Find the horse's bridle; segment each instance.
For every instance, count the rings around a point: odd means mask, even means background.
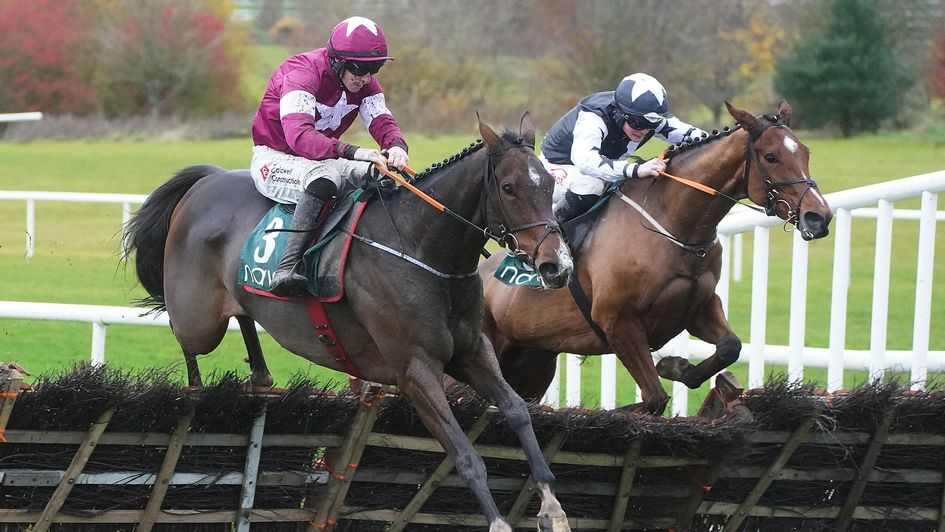
[[[749,136],[745,163],[744,186],[744,194],[748,197],[751,164],[754,159],[756,163],[765,197],[763,212],[768,216],[776,216],[778,205],[783,204],[787,209],[786,223],[791,223],[797,226],[799,222],[799,215],[802,201],[808,192],[817,186],[813,179],[804,178],[788,181],[772,182],[760,161],[759,156],[754,145],[756,140],[766,131],[770,128],[784,128],[784,124],[772,124]],[[795,207],[780,195],[779,188],[806,183],[807,187],[801,195]]]
[[[485,165],[485,189],[488,205],[499,214],[499,225],[492,231],[488,221],[485,228],[480,229],[484,234],[506,248],[513,257],[518,258],[534,269],[540,247],[544,241],[553,233],[561,233],[560,228],[556,220],[552,219],[541,221],[530,222],[510,227],[510,216],[504,204],[499,199],[499,185],[491,153],[487,153]],[[545,233],[538,241],[531,255],[521,249],[514,233],[537,226],[545,226]],[[516,148],[525,148],[534,151],[534,147],[523,143],[517,143],[501,151]],[[482,219],[486,220],[487,216],[483,213]]]

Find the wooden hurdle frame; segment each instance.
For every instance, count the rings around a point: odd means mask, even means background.
[[[170,435],[154,433],[112,433],[105,431],[116,409],[108,409],[84,432],[5,431],[22,383],[22,374],[12,369],[0,381],[0,432],[6,445],[75,445],[73,460],[64,471],[20,471],[0,466],[0,484],[57,486],[41,512],[0,507],[0,523],[33,523],[33,531],[44,532],[54,523],[135,523],[137,530],[148,532],[158,523],[233,523],[239,531],[248,531],[255,522],[285,523],[288,530],[332,531],[341,520],[390,524],[388,530],[400,531],[413,524],[487,527],[482,515],[454,513],[444,514],[421,511],[438,487],[455,487],[463,485],[453,471],[453,461],[445,456],[428,475],[404,471],[391,478],[391,472],[359,464],[366,447],[444,453],[433,438],[375,432],[374,427],[383,400],[395,392],[389,387],[373,386],[366,391],[354,416],[340,434],[265,434],[265,409],[255,418],[248,434],[190,434],[194,411],[186,412]],[[869,482],[906,482],[911,480],[942,485],[945,481],[939,464],[931,464],[926,471],[905,471],[896,476],[874,467],[884,445],[945,446],[945,434],[890,434],[889,430],[896,406],[888,406],[873,433],[822,434],[814,429],[822,404],[792,431],[756,431],[749,436],[753,444],[780,446],[775,458],[765,466],[740,466],[737,461],[715,462],[703,459],[653,455],[643,450],[640,439],[629,441],[626,449],[617,454],[562,451],[569,432],[562,429],[544,443],[543,451],[552,466],[564,465],[606,468],[619,472],[613,481],[558,482],[558,495],[565,500],[570,493],[592,494],[613,500],[608,515],[571,517],[571,529],[617,531],[648,527],[688,531],[695,515],[725,517],[724,531],[736,531],[749,518],[794,518],[799,515],[831,521],[836,530],[848,530],[854,520],[902,520],[945,525],[945,492],[938,508],[875,507],[859,504]],[[153,486],[145,510],[110,510],[89,518],[61,512],[74,485],[121,483],[121,474],[82,474],[94,449],[103,445],[153,446],[165,449],[163,463],[157,472],[136,472],[138,483]],[[852,482],[843,506],[770,507],[759,503],[775,482],[826,478]],[[202,482],[242,486],[240,500],[230,511],[183,511],[162,507],[169,485]],[[637,497],[646,496],[646,488],[635,484],[640,472],[662,468],[689,468],[693,480],[686,485],[662,488],[665,494],[683,502],[654,517],[627,516],[628,505]],[[240,473],[222,471],[210,482],[199,474],[176,471],[178,459],[186,446],[246,447],[244,469]],[[787,465],[799,446],[810,445],[857,445],[865,448],[858,466],[825,471],[802,471]],[[419,485],[409,502],[401,508],[378,509],[346,505],[346,495],[360,482],[389,482],[392,486]],[[260,453],[267,446],[318,448],[325,450],[318,468],[310,471],[268,472],[259,470]],[[535,528],[537,518],[524,514],[536,492],[530,478],[489,478],[490,489],[516,493],[507,517],[513,527]],[[735,382],[722,378],[703,405],[703,413],[708,417],[750,416],[738,399],[743,391]],[[519,448],[475,443],[497,416],[495,407],[486,408],[466,430],[480,455],[488,459],[525,461]],[[307,486],[304,501],[296,508],[255,508],[254,491],[260,486]],[[742,501],[711,500],[712,486],[723,479],[753,480],[753,487]]]

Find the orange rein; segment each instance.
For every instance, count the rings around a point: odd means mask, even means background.
[[[421,198],[439,211],[444,212],[445,210],[445,206],[414,186],[402,177],[388,170],[376,163],[374,163],[374,167],[382,174],[392,179],[399,184],[403,186]],[[411,176],[415,176],[416,172],[408,166],[404,166],[404,171]]]
[[[661,171],[659,174],[665,177],[667,177],[708,194],[714,196],[722,194],[717,190],[706,185],[693,181],[689,179],[680,177]],[[665,160],[665,155],[666,151],[665,150],[659,154],[659,159]]]

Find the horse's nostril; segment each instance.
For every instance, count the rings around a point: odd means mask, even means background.
[[[538,270],[539,274],[546,279],[552,279],[558,275],[559,268],[558,265],[552,262],[544,262],[539,265]]]

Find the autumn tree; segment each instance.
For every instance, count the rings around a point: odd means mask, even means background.
[[[134,112],[147,113],[153,116],[176,113],[210,115],[241,105],[238,64],[227,44],[225,18],[215,11],[220,3],[179,0],[151,0],[145,2],[126,0],[119,3],[111,14],[112,19],[103,25],[101,42],[104,52],[102,58],[106,81],[106,108],[112,113]]]
[[[84,114],[99,109],[99,101],[92,82],[94,67],[94,40],[90,32],[93,12],[80,0],[8,0],[0,3],[0,110],[10,112],[37,110],[49,113],[67,113]]]
[[[942,30],[936,39],[933,48],[933,58],[929,78],[933,94],[940,99],[945,100],[945,30]]]

